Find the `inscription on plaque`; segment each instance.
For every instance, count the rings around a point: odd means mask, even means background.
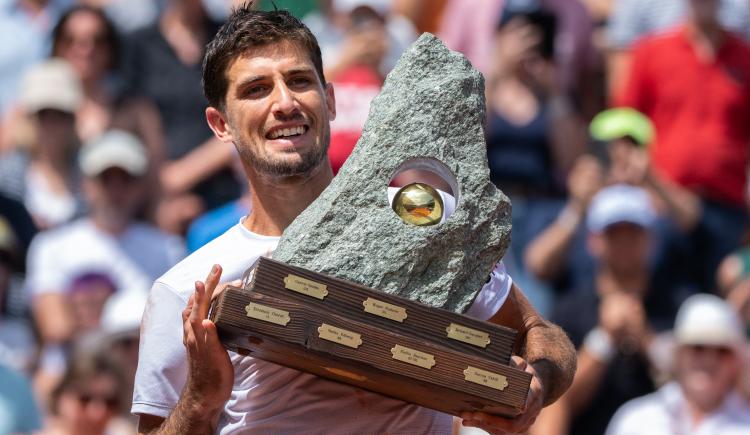
[[[464,370],[465,380],[502,391],[508,386],[507,378],[505,376],[484,370],[470,366],[469,366]]]
[[[328,295],[327,286],[323,284],[295,275],[289,274],[284,279],[285,288],[322,300]]]
[[[453,339],[471,344],[480,347],[485,348],[490,342],[490,338],[488,333],[464,326],[452,322],[446,329],[448,337]]]
[[[364,311],[369,313],[395,321],[400,322],[407,318],[406,308],[401,307],[368,297],[364,302],[363,300]]]
[[[357,333],[323,323],[318,329],[319,337],[325,340],[329,341],[353,348],[358,348],[362,343],[361,335]]]
[[[272,323],[283,326],[285,326],[289,323],[290,319],[289,313],[286,311],[255,303],[249,303],[245,308],[248,317]]]
[[[391,350],[392,358],[404,362],[424,368],[431,369],[436,363],[433,355],[413,349],[399,345],[395,345]]]

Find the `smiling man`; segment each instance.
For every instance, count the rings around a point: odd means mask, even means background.
[[[139,432],[164,434],[241,433],[362,434],[367,433],[452,434],[450,416],[225,350],[219,342],[214,324],[206,319],[211,297],[219,282],[236,280],[257,258],[273,252],[284,229],[327,187],[333,176],[327,157],[330,121],[336,116],[334,90],[324,79],[319,45],[308,29],[286,11],[258,12],[246,5],[235,11],[208,47],[204,63],[204,91],[209,102],[205,117],[218,139],[237,147],[251,190],[252,212],[228,231],[184,260],[154,283],[143,318],[140,353],[132,412],[140,415]],[[570,384],[575,367],[574,351],[564,333],[538,316],[499,263],[468,312],[482,319],[500,322],[519,330],[521,338],[515,364],[534,376],[523,414],[511,420],[473,412],[464,415],[464,424],[480,426],[495,433],[515,433],[527,429],[543,405],[553,402]],[[199,281],[210,267],[211,271],[205,282]]]

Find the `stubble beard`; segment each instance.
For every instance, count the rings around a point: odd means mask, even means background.
[[[260,148],[241,142],[237,143],[236,147],[243,162],[249,163],[252,168],[258,173],[273,177],[287,177],[300,176],[304,177],[310,175],[327,157],[327,152],[330,140],[330,129],[327,127],[323,134],[322,142],[302,153],[297,153],[301,158],[300,160],[294,159],[275,159],[267,155],[260,155],[253,150]]]

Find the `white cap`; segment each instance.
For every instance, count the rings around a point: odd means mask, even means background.
[[[589,207],[587,219],[588,229],[593,232],[600,232],[611,225],[619,223],[632,223],[649,229],[656,219],[656,214],[648,194],[644,189],[629,185],[620,184],[606,187],[599,191],[593,198]]]
[[[389,13],[391,6],[391,0],[333,0],[332,6],[335,11],[342,13],[349,13],[358,7],[368,7],[375,11],[378,15],[384,16]]]
[[[736,348],[741,347],[744,340],[744,334],[742,324],[737,313],[729,303],[717,296],[709,294],[698,294],[690,297],[683,302],[676,317],[674,335],[677,343],[681,345],[715,345]]]
[[[116,293],[108,298],[103,309],[101,320],[101,327],[103,332],[109,336],[116,336],[133,333],[139,330],[142,317],[147,300],[147,296],[146,292],[134,290],[126,290]]]
[[[93,177],[110,168],[120,168],[134,176],[140,176],[146,173],[148,166],[148,157],[144,146],[138,138],[131,134],[120,130],[110,130],[85,145],[81,150],[79,158],[79,163],[81,170],[86,176]]]
[[[73,69],[67,61],[55,58],[36,65],[22,79],[19,101],[29,113],[35,113],[43,109],[54,109],[69,113],[76,113],[83,99],[83,94],[80,80]]]

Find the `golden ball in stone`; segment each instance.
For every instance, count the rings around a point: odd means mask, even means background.
[[[440,194],[432,187],[426,184],[420,183],[411,183],[401,188],[394,197],[392,207],[396,214],[404,221],[410,224],[421,226],[425,226],[434,225],[440,222],[443,215],[444,206]]]

